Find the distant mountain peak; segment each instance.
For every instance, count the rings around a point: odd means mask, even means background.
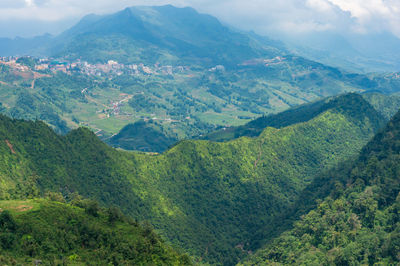
[[[60,57],[73,60],[78,58],[90,62],[106,62],[111,59],[123,63],[135,63],[154,64],[159,62],[167,64],[190,65],[198,65],[208,67],[212,67],[216,65],[235,66],[242,61],[258,58],[276,56],[285,53],[274,42],[266,46],[267,42],[261,38],[231,29],[225,26],[215,17],[200,13],[190,7],[176,7],[172,5],[162,6],[138,6],[128,7],[116,13],[105,15],[99,15],[91,14],[84,17],[74,26],[51,40],[46,46],[29,47],[29,51],[43,50],[47,56]]]

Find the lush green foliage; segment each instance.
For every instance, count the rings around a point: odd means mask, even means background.
[[[151,120],[149,123],[142,121],[137,122],[126,126],[116,135],[107,140],[108,143],[113,146],[128,150],[134,150],[148,152],[162,152],[166,150],[178,141],[177,136],[169,136],[167,131],[165,133],[163,127],[159,124]]]
[[[400,262],[399,234],[400,230],[400,193],[399,169],[400,151],[400,112],[389,123],[383,131],[377,134],[373,140],[362,150],[360,156],[352,166],[341,171],[328,174],[333,180],[336,188],[330,191],[330,196],[318,204],[317,208],[311,211],[294,224],[294,228],[275,240],[244,264],[248,265],[281,263],[285,265],[356,265],[360,264],[377,265],[394,265]]]
[[[244,136],[252,137],[257,136],[267,127],[282,128],[295,124],[308,121],[317,116],[329,110],[336,112],[342,112],[347,113],[356,120],[363,116],[363,113],[371,112],[371,106],[364,103],[357,94],[349,94],[345,97],[341,96],[336,96],[321,100],[295,107],[280,113],[261,117],[250,122],[242,126],[228,128],[211,133],[203,138],[216,141],[225,141]],[[394,109],[397,106],[395,102],[391,102],[390,97],[377,94],[375,98],[380,97],[388,100],[377,107]],[[373,121],[378,121],[378,117],[376,117]],[[385,113],[386,117],[389,114]]]
[[[78,59],[87,60],[92,64],[115,60],[125,64],[150,67],[152,71],[159,67],[173,69],[173,72],[158,71],[156,75],[142,72],[134,74],[126,68],[117,74],[95,73],[90,77],[79,73],[79,67],[72,69],[70,75],[60,73],[54,74],[49,71],[28,71],[22,72],[0,64],[0,101],[3,107],[0,111],[16,118],[43,120],[62,133],[82,125],[89,127],[99,136],[104,139],[116,134],[127,125],[145,119],[157,119],[168,136],[178,135],[178,140],[195,138],[213,131],[217,126],[226,127],[242,125],[254,118],[279,112],[304,103],[345,92],[376,90],[393,93],[399,89],[398,75],[369,75],[353,74],[296,56],[289,55],[282,44],[256,35],[236,32],[226,27],[211,16],[199,14],[192,9],[164,6],[128,8],[115,14],[100,16],[90,15],[75,26],[55,38],[43,37],[40,50],[52,47],[51,52],[72,60]],[[249,132],[237,132],[229,129],[228,134],[215,139],[231,139],[233,135],[248,135]],[[17,61],[32,67],[34,59],[23,57]],[[131,148],[148,146],[145,140],[144,143],[123,145]],[[249,133],[258,135],[264,127],[260,124],[256,131]],[[163,143],[162,147],[156,147],[153,151],[163,150],[168,144]],[[31,43],[38,46],[40,38]]]
[[[317,64],[318,78],[313,77],[298,79],[290,78],[299,71],[303,73],[309,66],[310,62],[289,61],[271,67],[267,72],[256,67],[244,67],[239,71],[235,70],[215,73],[204,70],[189,71],[190,75],[176,73],[171,77],[158,75],[148,76],[144,75],[132,76],[125,74],[114,78],[91,77],[74,72],[70,75],[62,73],[40,75],[36,72],[17,72],[7,66],[1,65],[0,80],[0,97],[2,105],[1,112],[16,118],[44,120],[59,132],[65,133],[70,129],[82,125],[90,127],[101,138],[106,139],[117,133],[125,126],[143,119],[155,119],[162,127],[166,136],[185,139],[207,134],[218,126],[229,126],[242,124],[259,115],[274,113],[305,102],[328,95],[336,94],[347,89],[357,90],[362,88],[342,74],[337,77],[348,81],[344,87],[342,79],[337,85],[336,77],[329,74],[330,69]],[[211,136],[213,140],[228,139],[243,135],[258,135],[264,127],[269,125],[278,127],[279,123],[269,121],[271,117],[267,116],[238,129],[232,127]],[[323,110],[313,103],[272,118],[279,121],[288,121],[285,126],[295,122],[291,115],[299,117],[306,108],[309,114],[306,118]],[[388,110],[392,113],[396,106],[396,100],[386,100],[378,105],[388,109],[382,112],[388,114]],[[164,150],[162,146],[152,151]],[[147,146],[145,141],[138,146]],[[322,80],[327,83],[315,84]],[[320,88],[311,91],[310,87]],[[288,93],[282,95],[282,89]],[[288,73],[281,71],[291,69]],[[118,102],[118,108],[113,107]]]
[[[108,264],[115,265],[190,265],[191,261],[186,255],[182,255],[166,245],[155,233],[149,225],[140,225],[136,222],[122,215],[118,209],[114,208],[102,209],[97,206],[96,202],[74,198],[73,205],[45,199],[22,201],[0,201],[0,264],[5,265],[23,264],[25,265],[39,263],[46,265],[104,265]],[[62,196],[53,195],[52,198],[57,198],[63,200]]]
[[[140,220],[149,220],[162,236],[185,249],[199,260],[216,263],[233,264],[246,255],[248,250],[254,250],[271,236],[259,232],[267,224],[276,223],[282,211],[288,208],[302,190],[311,182],[321,167],[329,167],[356,154],[381,125],[383,119],[361,96],[343,95],[343,108],[328,110],[309,121],[280,129],[268,128],[257,138],[242,138],[226,143],[215,143],[207,141],[182,141],[162,155],[154,156],[118,151],[110,148],[85,128],[74,130],[65,136],[58,136],[41,122],[28,122],[1,117],[0,137],[4,142],[0,146],[2,158],[0,162],[1,194],[4,199],[25,197],[48,191],[61,191],[66,197],[74,192],[99,200],[101,204],[118,206],[126,213]],[[351,112],[352,108],[365,111],[361,113]],[[14,153],[4,140],[5,140],[13,146]],[[354,97],[360,101],[356,106]]]
[[[364,93],[363,96],[376,110],[388,120],[389,120],[397,113],[400,108],[400,97],[397,95],[387,95],[374,92],[369,92],[371,93]]]

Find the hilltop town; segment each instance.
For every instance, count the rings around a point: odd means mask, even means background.
[[[187,72],[191,69],[186,66],[175,66],[167,65],[165,66],[158,64],[151,66],[147,66],[142,63],[126,65],[110,59],[107,63],[100,63],[92,64],[86,61],[77,60],[72,62],[60,59],[48,58],[18,57],[0,57],[0,64],[6,65],[18,71],[24,72],[31,71],[35,71],[43,73],[53,73],[62,72],[67,74],[78,73],[85,74],[91,76],[102,76],[115,75],[119,76],[124,74],[133,75],[170,75]]]

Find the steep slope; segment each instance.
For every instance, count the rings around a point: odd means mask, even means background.
[[[400,96],[396,95],[390,95],[373,92],[368,92],[370,93],[363,93],[362,95],[377,111],[389,121],[398,111],[400,108]]]
[[[173,121],[169,134],[177,133],[179,139],[186,139],[196,135],[205,135],[218,126],[226,127],[242,125],[258,117],[276,113],[326,97],[348,92],[361,92],[372,90],[395,94],[399,89],[399,74],[371,75],[353,74],[297,56],[290,55],[281,43],[249,33],[236,31],[225,26],[212,16],[201,14],[190,8],[178,8],[171,6],[153,7],[132,7],[113,14],[99,16],[91,14],[69,30],[53,38],[47,36],[33,40],[21,40],[23,46],[28,43],[49,51],[46,55],[56,57],[47,61],[37,59],[31,69],[22,71],[20,65],[12,60],[0,61],[0,94],[1,112],[16,118],[43,120],[62,133],[82,125],[89,127],[100,136],[106,138],[118,133],[123,127],[143,119],[158,118],[167,130]]]
[[[399,166],[400,154],[399,146],[400,140],[400,113],[397,113],[382,132],[378,133],[362,150],[356,162],[348,169],[339,174],[331,173],[336,187],[325,200],[319,203],[317,208],[311,211],[294,224],[293,230],[286,232],[252,257],[245,265],[266,264],[280,263],[298,265],[302,264],[335,265],[377,264],[392,265],[398,264],[400,260],[399,236],[400,228],[399,220],[400,198]]]
[[[150,123],[147,123],[143,121],[140,121],[133,124],[130,124],[124,127],[117,135],[113,136],[107,141],[111,146],[120,148],[128,150],[134,150],[148,152],[163,152],[169,148],[172,145],[178,141],[177,136],[171,136],[167,131],[166,133],[161,125],[154,122]]]
[[[345,96],[336,96],[295,107],[280,113],[261,117],[250,122],[242,126],[228,128],[211,133],[203,138],[215,141],[224,141],[246,136],[253,137],[257,136],[267,127],[281,128],[295,124],[308,121],[329,110],[336,112],[348,112],[349,114],[357,119],[357,116],[361,116],[363,112],[367,112],[371,110],[365,110],[362,108],[370,108],[369,106],[364,104],[360,99],[361,96],[356,94],[349,94]],[[389,104],[387,99],[386,102],[381,104],[382,108],[387,107],[387,108],[396,107],[391,101]],[[367,98],[372,100],[371,97]],[[378,101],[377,97],[376,100],[374,102]]]
[[[111,15],[101,16],[91,15],[82,19],[77,25],[56,38],[55,43],[61,43],[54,48],[56,54],[72,58],[80,58],[90,61],[106,61],[111,59],[126,63],[134,63],[141,62],[149,64],[162,63],[177,63],[181,64],[188,63],[212,67],[217,64],[234,65],[249,58],[256,58],[262,56],[276,56],[281,54],[282,45],[279,49],[273,46],[276,42],[270,42],[268,46],[245,34],[235,32],[224,26],[215,18],[211,16],[200,14],[192,8],[177,8],[166,4],[166,6],[142,7],[132,7]]]
[[[177,252],[164,243],[149,226],[144,226],[124,216],[116,208],[100,209],[93,201],[74,199],[74,205],[43,199],[36,199],[24,201],[0,201],[0,261],[1,265],[32,264],[57,265],[105,265],[109,264],[118,265],[190,265],[191,263],[188,257]]]
[[[94,198],[107,205],[117,205],[125,212],[141,220],[148,219],[167,240],[179,245],[202,261],[229,265],[235,263],[249,251],[256,249],[268,235],[259,234],[259,229],[275,220],[296,198],[299,193],[311,182],[321,167],[329,167],[356,154],[381,126],[383,119],[360,95],[358,105],[354,105],[353,95],[343,95],[349,98],[348,107],[343,106],[343,110],[328,110],[309,121],[280,129],[268,128],[256,139],[242,138],[226,143],[215,143],[207,141],[183,141],[162,155],[154,156],[116,151],[101,142],[87,129],[74,130],[65,137],[56,135],[41,122],[28,122],[1,117],[1,150],[0,173],[2,184],[0,191],[3,198],[21,197],[47,191],[60,191],[67,196],[75,191],[84,196]],[[361,109],[365,111],[360,115],[356,111]]]

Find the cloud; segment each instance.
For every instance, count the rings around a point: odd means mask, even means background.
[[[0,22],[6,23],[10,21],[22,21],[26,20],[57,23],[57,22],[81,17],[89,13],[96,13],[100,14],[111,13],[132,5],[154,5],[171,4],[182,7],[191,6],[204,13],[208,13],[217,16],[222,21],[244,30],[253,30],[261,34],[280,33],[288,34],[326,31],[353,32],[372,32],[389,31],[400,37],[400,0],[267,0],[217,0],[95,0],[1,0],[0,7]]]
[[[350,1],[342,0],[330,0],[328,1],[340,8],[342,10],[350,13],[351,17],[355,18],[356,22],[354,25],[351,25],[353,29],[360,32],[381,31],[389,31],[400,37],[400,1],[396,0],[354,0]]]

